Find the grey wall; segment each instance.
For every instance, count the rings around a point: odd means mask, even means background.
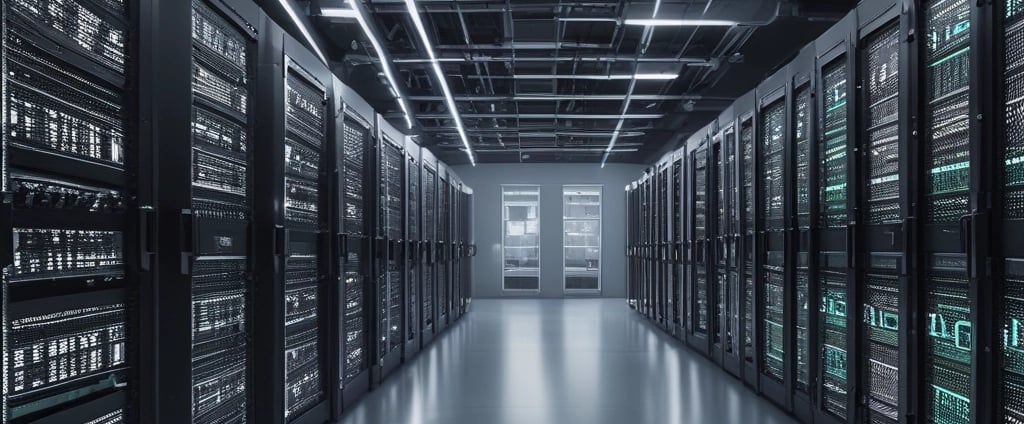
[[[479,252],[473,260],[473,296],[478,298],[495,297],[524,297],[523,293],[502,293],[501,220],[501,184],[532,184],[541,186],[540,224],[541,242],[541,286],[540,297],[563,297],[562,276],[562,186],[568,184],[603,184],[602,227],[602,297],[625,297],[626,262],[625,257],[625,185],[640,177],[645,167],[641,165],[609,164],[603,169],[596,164],[569,164],[548,163],[544,164],[483,164],[473,167],[467,165],[451,167],[474,192],[473,235]],[[537,297],[532,292],[528,297]]]

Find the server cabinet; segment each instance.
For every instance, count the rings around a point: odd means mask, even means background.
[[[370,327],[375,321],[371,273],[373,261],[371,255],[371,218],[373,191],[370,175],[373,169],[371,163],[376,137],[373,109],[349,86],[335,85],[336,114],[334,119],[337,130],[338,179],[337,186],[339,203],[336,216],[339,233],[339,274],[343,284],[340,296],[339,327],[340,347],[339,363],[340,371],[339,392],[335,399],[345,408],[368,391],[371,383],[370,369],[375,359],[374,330]]]
[[[855,54],[850,51],[853,45],[851,38],[856,24],[856,13],[851,13],[816,41],[818,98],[817,103],[817,142],[815,154],[817,192],[816,230],[811,279],[817,291],[818,308],[814,344],[818,400],[816,419],[835,422],[847,422],[856,418],[852,411],[855,400],[854,381],[857,363],[848,353],[856,350],[856,309],[850,310],[848,305],[857,305],[856,291],[858,258],[856,251],[858,227],[856,212],[859,181],[856,136],[856,85],[850,82],[856,81]]]
[[[462,294],[461,290],[462,278],[462,230],[460,225],[462,217],[461,210],[462,204],[461,189],[462,185],[456,176],[452,176],[451,186],[449,187],[451,202],[451,216],[450,220],[451,236],[452,241],[450,246],[452,262],[451,267],[451,301],[452,321],[458,320],[462,314]]]
[[[655,227],[655,260],[656,304],[655,313],[656,321],[666,329],[670,328],[671,319],[669,314],[670,304],[668,299],[669,287],[669,270],[670,266],[668,254],[670,228],[668,216],[671,211],[669,204],[669,179],[671,160],[671,154],[661,160],[657,166],[654,180],[655,188],[655,204],[653,208]]]
[[[407,183],[406,238],[404,259],[406,263],[406,297],[407,309],[405,334],[406,340],[403,357],[407,360],[419,352],[422,341],[422,290],[421,276],[423,272],[420,259],[422,254],[421,193],[421,147],[410,137],[406,137],[405,146],[407,165]]]
[[[690,193],[689,204],[690,208],[689,237],[691,241],[691,266],[688,273],[691,283],[687,290],[689,298],[688,305],[690,309],[690,324],[687,340],[689,344],[707,356],[709,352],[709,328],[710,324],[709,289],[709,254],[710,234],[708,230],[708,215],[713,212],[709,210],[708,194],[709,184],[709,128],[703,128],[691,139],[689,145],[689,175]]]
[[[635,182],[632,182],[625,186],[626,207],[626,221],[625,223],[627,231],[626,235],[627,239],[626,244],[627,268],[627,304],[634,309],[638,309],[638,280],[636,260],[636,242],[637,224],[638,220],[636,215],[637,211],[635,206],[636,196]]]
[[[463,294],[463,313],[468,312],[472,301],[472,290],[473,286],[472,269],[472,258],[476,256],[477,252],[477,248],[473,232],[473,211],[474,205],[473,198],[474,192],[472,188],[465,186],[463,188],[463,218],[459,221],[463,228],[464,257],[466,258],[463,262],[463,282],[462,286]]]
[[[405,179],[406,160],[405,155],[404,135],[380,116],[376,115],[379,136],[375,153],[375,203],[374,226],[375,230],[374,249],[375,262],[373,269],[377,337],[375,341],[377,348],[375,381],[379,383],[400,364],[404,342],[405,288],[405,261],[403,257],[406,188]]]
[[[755,342],[760,362],[760,386],[762,393],[785,409],[790,409],[791,366],[789,361],[793,353],[787,349],[793,331],[788,325],[792,308],[788,298],[791,264],[786,260],[787,248],[787,217],[791,211],[786,174],[789,167],[787,153],[791,148],[789,128],[789,97],[788,69],[783,68],[761,84],[757,90],[757,124],[759,129],[754,152],[756,159],[756,196],[758,208],[756,224],[758,230],[755,248],[755,283],[758,289],[755,303],[756,323],[760,332]]]
[[[256,248],[258,288],[254,303],[259,312],[254,321],[260,331],[254,335],[254,358],[261,375],[254,385],[255,415],[276,421],[287,422],[323,422],[328,416],[327,356],[335,350],[326,343],[330,322],[325,319],[330,289],[330,253],[327,243],[329,207],[327,162],[330,136],[327,123],[329,107],[327,94],[333,79],[327,67],[303,46],[270,20],[265,20],[262,29],[259,84],[259,118],[257,122],[256,168],[260,170],[255,180],[259,194],[254,209],[257,228]]]
[[[158,222],[146,216],[147,223],[159,222],[156,266],[160,276],[153,298],[155,318],[152,358],[157,360],[153,399],[142,405],[142,422],[243,422],[252,420],[254,380],[253,376],[255,316],[253,312],[257,265],[254,255],[258,241],[253,237],[259,204],[271,199],[256,197],[258,183],[248,170],[255,166],[255,118],[259,103],[255,101],[257,74],[257,30],[263,21],[260,10],[252,3],[197,0],[188,2],[142,2],[142,28],[160,28],[161,33],[148,33],[145,42],[147,55],[139,64],[148,77],[140,83],[140,97],[149,99],[142,125],[158,150],[157,177],[160,183],[156,208]]]
[[[671,235],[669,248],[670,272],[668,284],[670,292],[668,296],[671,308],[670,312],[671,320],[669,324],[670,332],[677,337],[685,335],[685,324],[683,319],[687,310],[685,301],[688,297],[683,293],[684,269],[684,262],[683,258],[686,242],[685,238],[684,211],[685,202],[684,165],[686,161],[686,148],[673,151],[670,177],[671,195],[671,208],[669,216],[671,231]]]
[[[737,116],[738,135],[739,173],[738,187],[739,191],[739,231],[741,236],[739,249],[740,253],[739,265],[741,301],[740,306],[740,338],[742,345],[742,373],[744,381],[751,386],[758,387],[758,358],[755,347],[758,331],[755,321],[755,303],[757,288],[754,283],[754,255],[756,240],[756,217],[755,176],[757,171],[755,163],[755,92],[751,91],[737,99],[733,106]]]
[[[650,189],[650,178],[646,170],[640,183],[641,245],[641,274],[643,290],[643,302],[642,311],[649,318],[653,318],[654,302],[652,270],[650,261],[651,255],[650,251],[651,249],[653,227],[652,214],[653,203],[651,202]]]
[[[919,409],[923,420],[937,422],[981,422],[978,417],[991,411],[972,407],[980,402],[976,390],[978,370],[978,341],[984,341],[984,331],[973,333],[980,307],[991,308],[988,304],[979,304],[980,275],[975,258],[984,256],[975,240],[984,217],[980,183],[982,172],[989,172],[980,168],[981,124],[971,116],[982,117],[978,79],[982,74],[977,70],[985,50],[982,46],[984,31],[978,24],[982,10],[966,0],[925,1],[917,12],[917,27],[926,37],[916,41],[919,89],[920,127],[916,165],[919,191],[915,196],[922,208],[919,212],[917,274],[921,292],[919,314],[927,318],[917,324],[918,331],[926,336],[921,341],[920,385],[927,389],[921,391]]]
[[[3,159],[0,263],[4,268],[2,286],[3,383],[0,416],[4,422],[84,422],[94,420],[138,420],[135,394],[144,389],[141,380],[151,375],[151,364],[141,347],[152,340],[146,327],[152,318],[138,300],[151,298],[151,258],[136,249],[147,241],[139,231],[139,211],[151,211],[150,140],[139,137],[136,125],[139,44],[137,4],[82,1],[44,2],[13,0],[3,2]]]
[[[792,96],[790,118],[791,147],[786,156],[791,166],[787,167],[786,178],[792,182],[788,186],[791,212],[787,217],[788,236],[786,260],[792,263],[791,296],[793,321],[790,351],[794,353],[790,356],[793,405],[793,413],[804,421],[810,421],[813,410],[811,380],[811,331],[818,317],[811,313],[815,291],[810,284],[811,245],[813,240],[812,225],[817,215],[812,206],[812,189],[817,187],[813,182],[811,161],[812,143],[815,139],[813,95],[815,88],[814,67],[816,52],[813,46],[804,47],[789,67],[789,81],[792,86]]]
[[[437,319],[438,331],[445,329],[449,325],[450,309],[450,251],[449,246],[450,240],[450,208],[449,171],[447,166],[442,162],[438,162],[438,179],[437,196],[438,206],[436,215],[437,221],[437,237],[436,246],[437,262],[436,266],[437,286]]]
[[[438,162],[429,150],[422,149],[422,237],[424,241],[423,255],[421,261],[422,270],[421,274],[422,282],[422,319],[423,347],[435,336],[439,330],[437,325],[439,315],[437,273],[439,251],[437,242],[438,220],[437,214],[439,206],[437,189],[438,185]]]
[[[910,126],[908,122],[909,91],[907,43],[901,42],[900,33],[907,33],[908,21],[900,19],[899,1],[864,3],[858,7],[857,83],[859,87],[857,131],[858,177],[856,219],[862,228],[858,235],[860,261],[857,280],[859,328],[858,361],[859,372],[849,376],[858,380],[860,414],[872,423],[906,423],[909,374],[908,324],[912,301],[908,275],[908,243],[911,203],[909,177]]]
[[[739,342],[740,304],[741,299],[739,257],[740,232],[739,219],[739,164],[735,109],[730,107],[718,117],[722,166],[717,176],[717,207],[719,219],[716,226],[716,271],[719,279],[720,327],[719,336],[721,340],[722,367],[735,376],[740,376],[741,359]]]
[[[994,140],[1002,140],[994,160],[1000,167],[995,211],[999,211],[997,232],[993,233],[994,249],[993,256],[998,274],[992,281],[1002,281],[999,293],[994,298],[1000,300],[1002,328],[993,327],[989,335],[1001,329],[1000,352],[996,389],[998,406],[990,419],[1011,423],[1024,422],[1024,364],[1021,353],[1021,321],[1024,308],[1024,246],[1013,234],[1024,234],[1024,149],[1024,104],[1020,99],[1024,98],[1021,47],[1024,36],[1024,2],[1004,0],[996,3],[992,16],[997,17],[995,74],[996,88],[993,93],[1002,93],[1002,97],[996,97],[998,115],[994,121],[998,136]]]

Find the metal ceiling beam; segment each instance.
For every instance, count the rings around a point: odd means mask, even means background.
[[[465,119],[489,119],[493,118],[498,119],[557,119],[600,120],[613,120],[624,119],[628,120],[643,119],[657,119],[662,118],[665,114],[556,114],[550,113],[536,114],[494,113],[495,114],[481,113],[471,114],[461,113],[461,117]],[[422,113],[415,116],[420,119],[451,119],[451,115],[447,113]]]
[[[621,100],[625,94],[588,94],[586,95],[515,95],[503,96],[481,95],[469,95],[455,96],[455,101],[472,102],[531,101],[569,101],[573,100],[582,101],[614,101]],[[647,101],[676,101],[689,100],[734,101],[730,98],[705,98],[699,95],[634,95],[632,100]],[[406,96],[409,101],[444,101],[443,96]]]
[[[708,58],[688,57],[645,57],[641,58],[613,55],[606,55],[542,57],[503,56],[471,55],[439,57],[438,61],[444,63],[479,62],[569,62],[573,61],[590,62],[630,62],[653,63],[679,63],[708,64],[712,63]],[[399,64],[426,64],[430,63],[429,59],[412,56],[392,57],[392,63]]]

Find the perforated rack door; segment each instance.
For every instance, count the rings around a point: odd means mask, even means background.
[[[736,151],[737,141],[735,128],[731,122],[724,132],[723,142],[723,166],[719,178],[719,195],[721,223],[719,225],[720,242],[719,253],[719,278],[723,279],[722,295],[724,307],[722,312],[724,319],[722,333],[724,354],[735,358],[739,357],[739,338],[738,327],[739,323],[740,279],[738,260],[738,250],[740,235],[737,172],[738,159]],[[739,359],[733,359],[734,363]]]
[[[672,250],[675,254],[670,280],[672,311],[672,323],[676,329],[683,326],[683,315],[687,309],[682,304],[687,297],[681,293],[682,287],[682,262],[684,234],[683,219],[683,201],[684,186],[682,182],[684,159],[678,158],[672,162],[671,176],[672,186],[672,213],[670,217],[672,221],[672,235],[671,239],[674,244]]]
[[[397,246],[404,239],[405,189],[405,154],[385,136],[380,142],[379,181],[379,207],[378,234],[387,246],[381,254],[377,272],[378,328],[380,332],[379,349],[381,357],[400,348],[404,340],[402,333],[404,314],[403,296],[404,264],[395,253]]]
[[[818,205],[817,225],[820,231],[818,251],[814,252],[816,261],[814,282],[820,295],[818,315],[818,346],[814,347],[818,360],[819,389],[822,394],[821,409],[843,420],[848,416],[848,396],[850,332],[848,316],[856,310],[850,308],[848,271],[850,238],[852,234],[847,225],[853,217],[849,215],[850,159],[848,115],[851,104],[847,96],[849,89],[848,55],[844,53],[825,63],[820,70],[821,90],[818,143]]]
[[[343,356],[342,386],[347,387],[370,366],[369,356],[368,313],[367,295],[365,287],[369,266],[366,211],[366,194],[367,186],[365,181],[367,156],[366,146],[371,143],[369,126],[353,112],[349,111],[351,107],[346,105],[341,137],[342,151],[341,227],[347,245],[345,258],[342,268],[344,316],[342,320]]]
[[[6,0],[2,3],[3,119],[3,190],[11,196],[2,206],[10,220],[0,232],[6,251],[2,287],[3,381],[0,422],[57,419],[87,421],[101,411],[117,418],[131,407],[126,388],[139,364],[130,353],[140,348],[135,299],[127,295],[145,284],[134,270],[138,257],[133,248],[138,237],[128,213],[137,212],[138,187],[127,173],[138,167],[140,146],[129,120],[132,100],[127,93],[137,82],[130,46],[137,37],[134,19],[126,2]]]
[[[744,361],[752,366],[755,362],[755,307],[754,284],[754,255],[756,240],[755,218],[757,209],[755,205],[755,177],[756,172],[754,152],[754,123],[751,116],[740,120],[739,148],[741,157],[740,204],[742,241],[741,268],[742,314],[743,353]]]
[[[1024,228],[1024,0],[1004,0],[1003,28],[1004,32],[1003,82],[1004,86],[1003,110],[1005,123],[1002,150],[1003,175],[1002,188],[1003,234],[1016,234],[1019,229]],[[1002,387],[1003,421],[1007,423],[1024,423],[1024,329],[1024,251],[1015,237],[1003,237],[1004,277],[1002,359],[1001,377]]]
[[[971,87],[969,78],[971,65],[971,24],[972,2],[965,0],[929,1],[924,7],[922,25],[926,34],[934,34],[922,43],[923,97],[923,115],[924,132],[921,142],[922,187],[924,231],[922,245],[923,255],[922,274],[924,311],[928,317],[921,330],[926,332],[921,369],[925,387],[923,411],[925,420],[936,422],[966,422],[971,418],[972,320],[967,254],[960,244],[960,221],[969,211],[971,153],[970,118]],[[948,231],[959,237],[942,237]]]
[[[784,159],[785,137],[785,97],[763,107],[760,112],[759,153],[762,168],[758,186],[762,203],[759,208],[765,232],[762,237],[766,238],[785,229],[783,196],[784,188]],[[763,374],[780,382],[784,381],[786,354],[784,320],[785,288],[784,279],[785,264],[784,250],[767,250],[756,253],[762,255],[760,273],[759,315],[762,320],[759,324],[761,333],[759,346]]]
[[[246,421],[248,404],[248,330],[249,281],[246,276],[250,271],[247,230],[252,220],[251,177],[248,172],[251,165],[249,88],[245,83],[250,80],[250,38],[202,0],[193,0],[192,5],[192,80],[193,104],[192,127],[192,214],[198,228],[199,240],[220,239],[218,246],[200,246],[191,271],[193,323],[192,342],[193,420],[200,422]]]
[[[902,165],[900,112],[901,92],[899,24],[898,18],[863,38],[861,57],[862,96],[864,109],[859,138],[864,161],[861,167],[866,178],[861,208],[865,224],[866,258],[860,283],[862,319],[861,330],[861,379],[867,399],[867,413],[875,423],[895,423],[899,421],[900,399],[900,326],[910,321],[902,319],[900,306],[907,279],[901,279],[904,245],[902,235],[905,212],[902,206],[903,190],[900,185],[908,171]]]
[[[721,250],[724,246],[723,236],[725,196],[725,188],[723,178],[724,166],[723,147],[720,136],[716,136],[711,147],[710,164],[708,183],[708,209],[709,213],[707,219],[709,245],[707,249],[709,271],[708,276],[710,332],[711,343],[717,351],[722,349],[724,311],[725,307],[725,283],[727,279],[727,272],[725,268],[725,256]]]
[[[436,255],[437,227],[437,210],[438,206],[437,195],[437,171],[433,168],[428,166],[423,169],[423,207],[422,211],[423,223],[423,235],[428,251],[428,263],[422,274],[423,282],[423,328],[433,330],[437,314],[437,306],[435,300],[437,296],[437,281],[435,259]]]
[[[709,211],[707,207],[708,191],[708,150],[706,144],[691,155],[691,162],[693,166],[693,200],[692,204],[693,224],[693,236],[695,251],[693,274],[694,284],[691,303],[693,314],[693,332],[703,335],[707,334],[709,325],[708,318],[709,309],[708,284],[708,266],[707,262],[708,242],[707,216]]]
[[[322,195],[326,191],[322,184],[321,171],[327,139],[328,107],[325,90],[319,82],[315,82],[298,64],[286,57],[287,71],[285,78],[284,199],[284,223],[288,235],[284,275],[284,384],[284,416],[286,420],[297,416],[324,399],[324,356],[322,351],[325,320],[321,315],[324,280],[321,276],[321,261],[325,260],[319,239],[326,226]]]
[[[420,293],[420,277],[424,272],[417,256],[422,238],[419,221],[421,213],[420,190],[420,174],[421,170],[420,163],[416,158],[410,155],[407,161],[408,168],[407,199],[407,241],[406,245],[408,249],[406,256],[409,264],[407,271],[406,290],[407,294],[406,341],[411,341],[416,338],[420,330],[420,306],[422,293]]]
[[[811,85],[808,83],[794,89],[793,115],[794,127],[796,212],[798,229],[801,234],[808,234],[811,227],[810,182],[811,116]],[[797,244],[795,274],[795,328],[796,356],[794,386],[795,390],[805,393],[809,393],[810,375],[810,316],[811,310],[808,243]]]

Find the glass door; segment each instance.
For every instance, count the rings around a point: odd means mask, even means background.
[[[581,291],[600,291],[601,227],[601,215],[602,187],[594,185],[584,186],[563,186],[563,287],[566,292]]]
[[[503,234],[502,239],[503,261],[503,290],[509,291],[526,290],[539,291],[540,265],[539,214],[540,186],[502,186]]]

